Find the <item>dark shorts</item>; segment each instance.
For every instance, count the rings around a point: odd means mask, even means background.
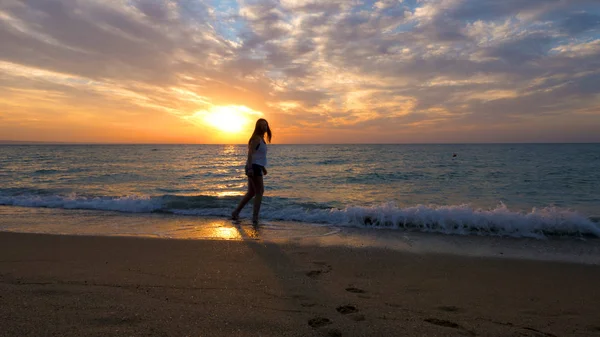
[[[263,176],[263,166],[255,164],[252,164],[253,175],[254,174],[256,176]],[[246,170],[246,175],[248,174],[248,170]]]

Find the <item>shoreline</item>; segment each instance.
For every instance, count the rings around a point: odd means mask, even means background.
[[[515,336],[586,336],[600,334],[600,325],[595,314],[600,295],[595,291],[600,280],[600,267],[583,264],[401,251],[374,247],[318,246],[303,243],[248,240],[188,240],[101,236],[75,236],[0,232],[0,285],[3,304],[0,308],[0,322],[6,336],[29,336],[50,335],[75,336],[167,335],[172,336],[198,335],[207,336],[365,336],[374,335]]]
[[[488,257],[492,258],[566,262],[590,265],[600,265],[600,239],[589,238],[567,237],[535,238],[486,235],[445,234],[439,233],[389,228],[366,228],[329,225],[290,221],[268,221],[257,228],[243,218],[241,222],[234,222],[227,218],[216,216],[191,216],[155,213],[124,213],[109,211],[0,206],[0,233],[24,233],[58,235],[72,235],[78,237],[117,237],[150,238],[172,240],[253,240],[266,243],[291,244],[302,246],[360,248],[381,248],[410,253],[426,253],[445,254],[470,257]]]
[[[115,212],[87,211],[68,211],[59,216],[44,209],[37,209],[36,214],[25,208],[22,213],[12,213],[1,215],[5,218],[0,220],[0,233],[15,233],[83,237],[117,237],[149,239],[195,241],[209,240],[226,241],[242,241],[253,240],[258,242],[320,247],[371,248],[388,249],[408,253],[440,254],[473,257],[541,261],[565,262],[590,265],[600,265],[600,240],[593,238],[561,237],[542,238],[508,237],[504,236],[447,234],[406,230],[381,228],[363,228],[304,223],[289,221],[273,221],[255,228],[248,220],[237,223],[221,217],[178,216],[159,214],[122,214]]]

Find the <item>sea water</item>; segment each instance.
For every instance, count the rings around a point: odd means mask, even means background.
[[[268,175],[264,176],[265,188],[261,217],[263,222],[313,231],[315,223],[328,227],[322,233],[329,233],[331,228],[389,229],[401,232],[427,232],[478,236],[544,238],[552,237],[589,238],[600,237],[600,144],[557,144],[365,145],[275,145],[269,145]],[[226,220],[245,192],[248,183],[243,168],[247,154],[246,145],[0,145],[0,230],[52,232],[65,232],[59,224],[70,223],[68,232],[75,234],[94,232],[104,234],[119,233],[119,223],[135,223],[135,235],[153,234],[157,227],[153,219],[168,218],[170,231],[189,228],[191,222],[201,219]],[[250,218],[250,203],[240,215]],[[111,219],[116,213],[120,220]]]

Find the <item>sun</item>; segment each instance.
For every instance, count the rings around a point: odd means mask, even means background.
[[[196,113],[196,117],[200,119],[202,123],[225,133],[232,134],[236,134],[241,132],[247,128],[251,121],[251,117],[261,116],[261,113],[244,106],[228,105],[230,106],[214,106],[207,110],[204,110]]]

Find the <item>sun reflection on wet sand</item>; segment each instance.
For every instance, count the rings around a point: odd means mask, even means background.
[[[236,229],[237,228],[229,227],[218,227],[214,229],[214,237],[216,237],[224,239],[241,239],[241,235],[239,233]]]
[[[242,236],[236,228],[228,224],[223,221],[217,221],[210,223],[206,226],[198,227],[195,235],[196,238],[209,238],[231,240],[242,240]]]
[[[167,223],[168,229],[163,232],[163,237],[187,239],[205,239],[228,240],[243,240],[244,236],[237,227],[232,225],[230,222],[223,220],[217,220],[199,219],[196,221],[188,221],[184,224],[180,222],[171,223]]]
[[[242,229],[249,238],[254,239],[260,239],[260,226],[254,225],[247,229]]]
[[[258,226],[253,226],[249,219],[245,218],[235,223],[226,218],[191,216],[182,216],[162,214],[128,214],[90,210],[68,210],[37,208],[29,208],[0,206],[0,231],[41,233],[73,235],[123,236],[144,237],[172,239],[225,240],[239,241],[246,240],[277,241],[330,235],[340,231],[327,226],[317,226],[288,222],[270,221],[266,220]]]
[[[217,221],[212,221],[202,226],[194,226],[194,232],[192,236],[191,233],[179,233],[189,238],[204,238],[230,240],[243,240],[248,239],[257,240],[261,239],[261,227],[249,224],[233,223],[223,220],[215,220]]]
[[[194,221],[185,223],[179,222],[174,222],[167,225],[169,229],[163,232],[163,237],[189,239],[206,239],[229,240],[246,240],[248,239],[257,240],[261,239],[262,235],[260,226],[256,226],[245,223],[233,223],[227,220],[216,220],[198,219],[194,224]]]

